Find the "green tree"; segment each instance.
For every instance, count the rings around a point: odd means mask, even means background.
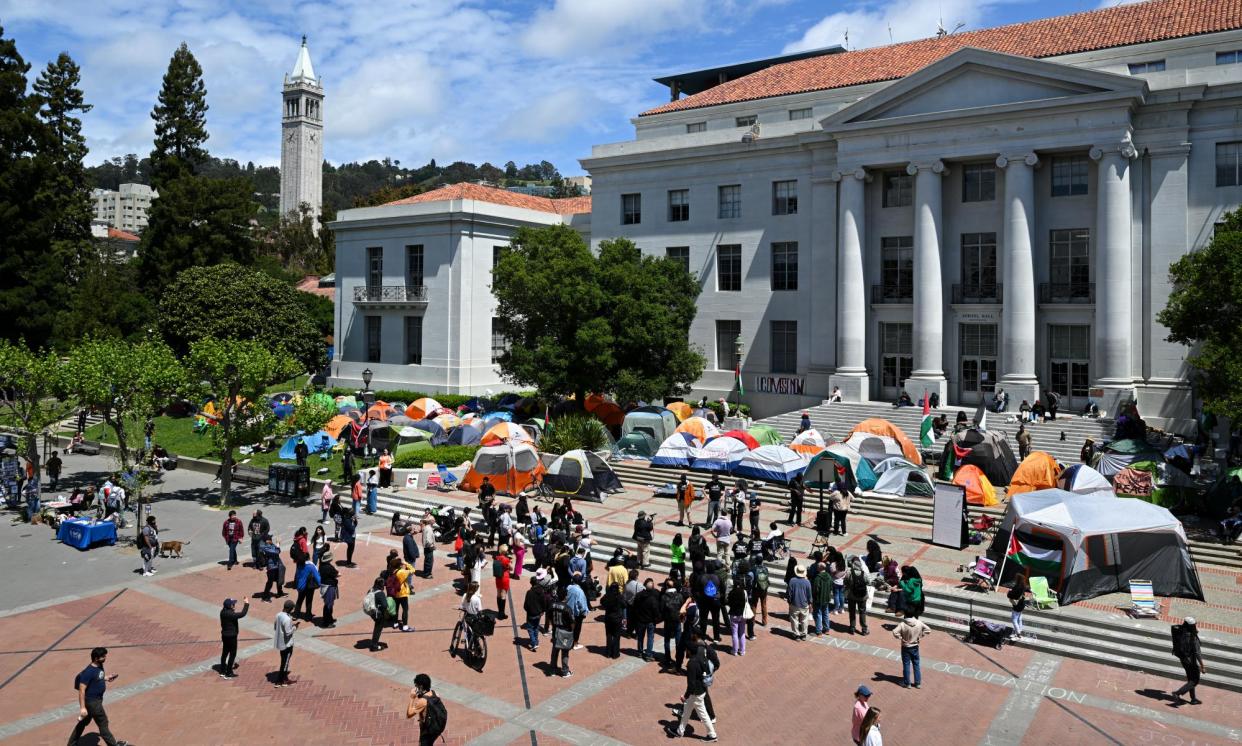
[[[248,224],[256,210],[251,198],[249,183],[244,179],[214,179],[186,176],[163,184],[150,209],[148,226],[143,233],[139,251],[140,276],[151,294],[157,297],[180,272],[188,268],[230,262],[249,264],[254,260],[254,245]]]
[[[229,500],[234,450],[239,446],[256,442],[275,431],[278,424],[264,395],[266,386],[289,378],[297,372],[298,363],[280,348],[252,340],[204,338],[193,343],[189,357],[188,367],[192,375],[206,383],[216,398],[220,418],[218,424],[211,429],[213,444],[221,460],[220,481],[220,505],[226,506]]]
[[[156,326],[156,307],[140,289],[136,262],[121,262],[101,250],[92,248],[86,252],[72,292],[62,299],[63,306],[57,318],[56,336],[63,344],[90,337],[119,339],[135,341],[148,334]]]
[[[281,217],[277,224],[269,230],[262,244],[284,267],[304,272],[328,273],[332,264],[329,251],[334,252],[335,245],[331,230],[317,221],[308,204],[302,203],[297,210]]]
[[[281,348],[292,356],[304,372],[319,370],[325,362],[326,348],[322,335],[305,312],[299,291],[257,270],[232,264],[222,264],[214,266],[195,267],[182,272],[163,294],[159,309],[159,329],[164,338],[179,355],[188,354],[194,342],[205,339],[254,340],[273,350]]]
[[[1188,360],[1194,370],[1197,392],[1206,411],[1219,416],[1227,416],[1235,423],[1242,422],[1242,305],[1239,301],[1239,289],[1242,285],[1242,208],[1226,215],[1211,241],[1205,248],[1185,255],[1170,266],[1169,272],[1172,289],[1165,308],[1156,317],[1169,330],[1168,341],[1189,345],[1193,351]]]
[[[170,182],[195,174],[198,168],[208,157],[204,144],[209,137],[206,127],[207,101],[201,66],[183,41],[171,57],[157,101],[151,115],[155,123],[155,139],[151,159],[153,184],[161,193]]]
[[[39,444],[41,437],[52,430],[53,426],[72,412],[72,402],[65,399],[66,385],[65,368],[52,352],[33,352],[23,345],[0,340],[0,411],[9,423],[22,437],[22,452],[38,474],[41,467]]]
[[[92,407],[102,415],[105,424],[112,430],[118,445],[118,462],[122,472],[130,471],[133,466],[132,454],[141,448],[144,423],[155,416],[174,394],[186,388],[187,380],[184,369],[172,351],[162,342],[150,339],[134,342],[112,339],[88,339],[75,346],[69,354],[67,388],[82,405]]]
[[[303,396],[295,407],[293,414],[289,419],[287,424],[293,431],[300,430],[308,434],[312,434],[322,429],[334,417],[339,413],[335,405],[318,397],[308,396]]]

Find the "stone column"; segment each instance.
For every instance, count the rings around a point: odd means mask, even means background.
[[[913,247],[914,279],[913,306],[913,371],[906,387],[911,397],[917,401],[925,391],[938,393],[941,402],[947,405],[947,383],[943,370],[944,349],[943,344],[943,288],[941,272],[942,200],[942,175],[947,171],[942,161],[909,165],[906,172],[915,177],[914,192],[914,224]]]
[[[808,248],[810,273],[805,279],[815,290],[809,294],[805,307],[806,318],[810,319],[810,362],[807,385],[809,395],[826,395],[831,391],[829,379],[837,364],[836,349],[837,310],[836,305],[837,269],[837,203],[838,183],[826,174],[822,177],[813,175],[811,179],[811,242]]]
[[[1129,161],[1137,154],[1133,144],[1127,139],[1107,146],[1095,146],[1090,151],[1090,157],[1098,163],[1095,270],[1096,284],[1095,327],[1096,351],[1094,363],[1096,380],[1099,386],[1130,389],[1133,385],[1132,350],[1132,278],[1131,197],[1129,181]]]
[[[853,171],[839,172],[834,177],[839,182],[838,259],[837,287],[838,303],[838,352],[836,373],[830,377],[830,386],[839,387],[843,398],[848,401],[869,401],[869,378],[866,366],[866,315],[863,254],[865,235],[865,184],[867,175],[864,169],[859,168]]]
[[[1004,172],[1004,223],[1002,262],[1004,295],[1001,336],[1002,346],[1001,373],[1001,387],[1009,394],[1011,402],[1036,401],[1040,392],[1036,369],[1036,291],[1033,262],[1035,186],[1034,169],[1039,163],[1037,154],[1029,154],[999,157],[995,165]]]

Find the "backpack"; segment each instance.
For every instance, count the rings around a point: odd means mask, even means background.
[[[1193,633],[1188,632],[1183,625],[1172,625],[1173,655],[1182,660],[1192,660],[1194,655],[1193,644]]]
[[[425,718],[420,725],[420,733],[432,741],[440,737],[446,729],[448,715],[445,706],[439,697],[434,695],[424,695],[427,702]]]
[[[387,596],[392,597],[397,595],[401,586],[401,583],[395,570],[394,572],[390,573],[386,579],[384,588]]]
[[[680,609],[684,600],[680,592],[676,591],[665,591],[660,595],[661,608],[664,619],[669,620],[677,620],[680,613]]]
[[[762,564],[758,564],[755,569],[755,586],[758,591],[766,593],[769,587],[769,581],[767,567]]]
[[[364,597],[362,605],[362,612],[372,619],[376,618],[377,604],[376,596],[379,591],[375,591],[371,592],[368,592]]]
[[[397,616],[397,607],[395,600],[392,596],[386,596],[386,619],[395,619]]]
[[[498,557],[493,559],[492,566],[492,574],[493,578],[499,579],[504,577],[506,573],[505,567]]]
[[[716,599],[718,596],[718,590],[717,585],[714,579],[708,578],[704,584],[703,591],[705,598]]]
[[[710,688],[714,682],[714,668],[711,662],[707,657],[706,654],[703,654],[704,659],[702,663],[702,669],[701,682],[705,688]]]
[[[867,585],[864,573],[852,570],[851,569],[848,579],[850,591],[852,596],[857,599],[865,598],[867,593]]]

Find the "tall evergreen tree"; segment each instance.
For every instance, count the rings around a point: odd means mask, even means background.
[[[206,126],[207,102],[201,67],[184,42],[171,57],[158,98],[158,102],[151,115],[155,122],[155,139],[151,159],[154,186],[159,191],[167,183],[180,177],[193,175],[208,156],[204,144],[208,137]]]

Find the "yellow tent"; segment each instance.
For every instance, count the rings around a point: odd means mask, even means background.
[[[677,417],[679,422],[683,422],[687,419],[692,416],[693,412],[692,408],[685,402],[678,401],[669,403],[666,408],[674,413]]]
[[[1007,495],[1012,495],[1057,487],[1059,474],[1061,470],[1055,459],[1047,453],[1042,451],[1034,451],[1023,460],[1015,472],[1007,489]]]
[[[953,484],[965,487],[967,502],[974,505],[991,506],[999,503],[994,487],[980,469],[973,465],[966,465],[957,470],[953,480]]]

